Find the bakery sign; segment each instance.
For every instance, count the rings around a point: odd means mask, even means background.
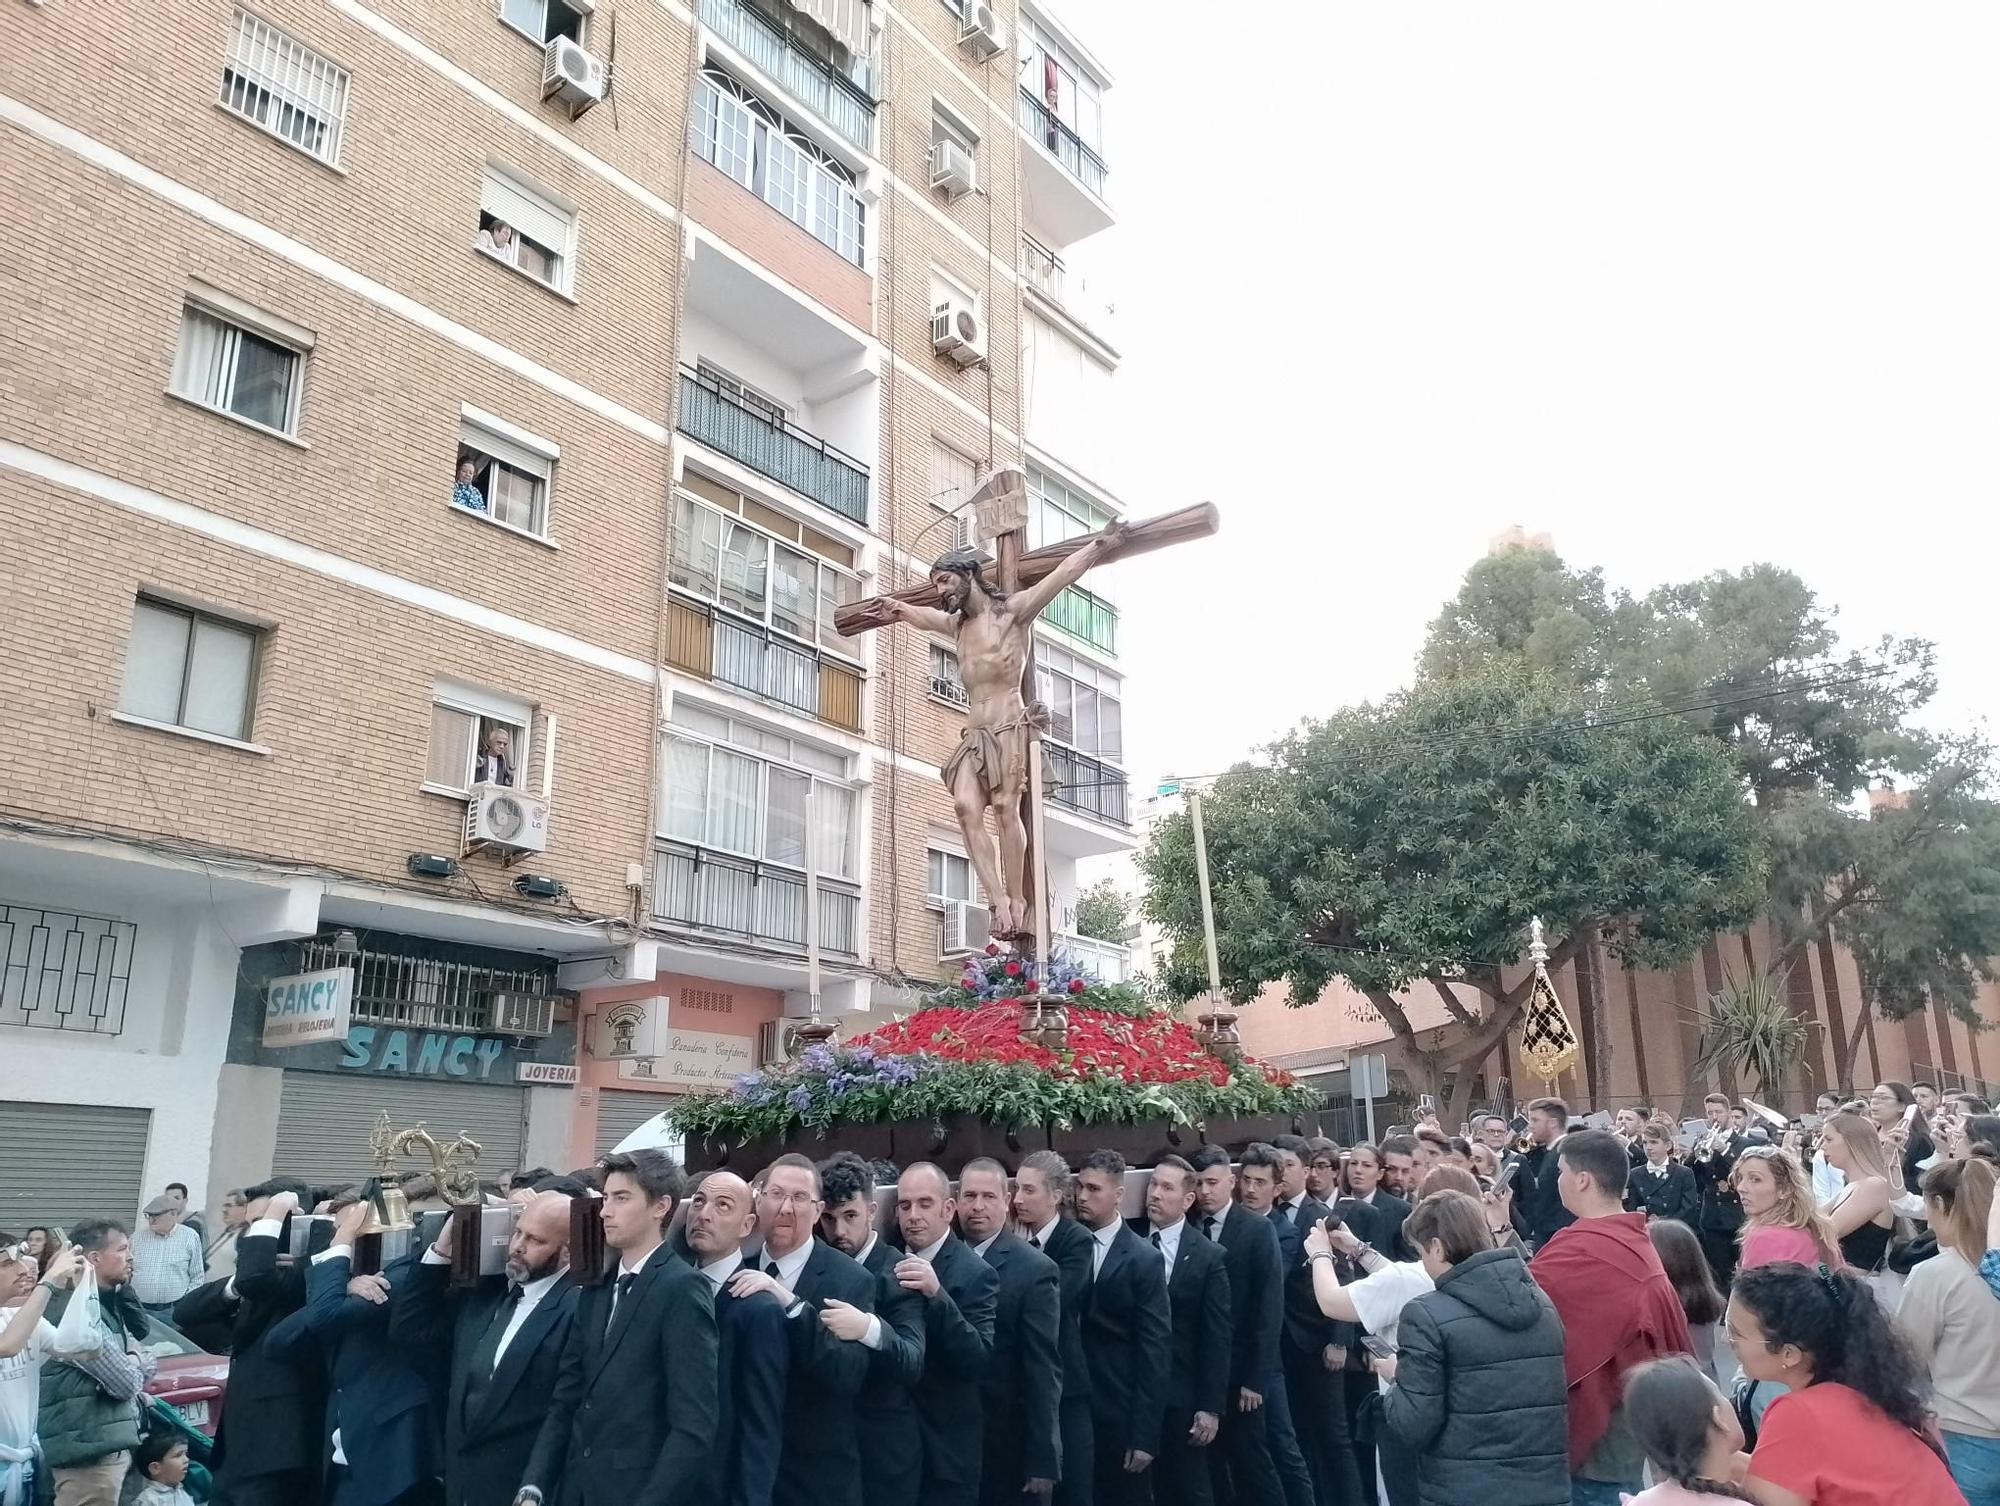
[[[668,1029],[660,1043],[659,1055],[618,1061],[619,1079],[636,1083],[655,1082],[670,1086],[727,1087],[753,1068],[754,1038],[723,1033]]]

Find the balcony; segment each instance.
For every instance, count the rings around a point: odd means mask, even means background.
[[[683,367],[679,429],[687,435],[854,522],[867,526],[869,514],[869,468],[813,435],[788,422],[740,402],[708,378]]]
[[[1073,965],[1092,974],[1104,983],[1121,983],[1129,979],[1131,968],[1129,950],[1126,946],[1068,934],[1057,934],[1053,951],[1058,957],[1065,958]]]
[[[652,915],[657,922],[739,937],[803,953],[806,942],[806,881],[801,871],[671,840],[659,841]],[[851,958],[859,956],[859,891],[855,885],[823,876],[818,880],[819,944],[823,954]]]
[[[849,731],[860,731],[861,676],[858,669],[822,655],[758,623],[731,615],[706,603],[675,595],[669,602],[666,658],[668,665],[709,681],[724,684]]]
[[[1104,198],[1107,170],[1103,158],[1053,113],[1039,96],[1024,88],[1018,92],[1018,120],[1021,131],[1039,149],[1026,152],[1023,161],[1026,220],[1058,247],[1068,246],[1110,227],[1115,220]]]
[[[1061,592],[1045,612],[1042,620],[1046,625],[1060,630],[1110,656],[1117,653],[1117,610],[1111,604],[1079,587],[1070,587]]]
[[[739,0],[700,0],[700,19],[724,42],[814,112],[846,140],[865,153],[873,150],[875,103],[872,93],[872,62],[858,58],[846,68],[808,51],[769,18]]]
[[[1127,775],[1116,767],[1045,738],[1044,743],[1048,801],[1057,806],[1120,827],[1129,826]]]

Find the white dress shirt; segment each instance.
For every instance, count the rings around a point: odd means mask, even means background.
[[[1284,1210],[1286,1221],[1295,1227],[1299,1225],[1300,1214],[1303,1204],[1306,1200],[1306,1194],[1302,1193],[1290,1199],[1282,1201],[1281,1205]]]
[[[1152,1235],[1164,1259],[1166,1275],[1170,1281],[1180,1241],[1185,1233],[1185,1217],[1168,1226],[1153,1230]]]
[[[994,1234],[989,1236],[983,1241],[971,1247],[975,1253],[984,1258],[999,1236],[1000,1231],[996,1230]]]
[[[700,1274],[711,1282],[718,1292],[741,1266],[743,1259],[740,1249],[732,1249],[714,1260],[699,1267]]]
[[[566,1265],[547,1276],[522,1284],[507,1325],[496,1348],[494,1363],[496,1367],[517,1333],[535,1309],[567,1271]],[[450,1257],[438,1254],[434,1248],[426,1248],[419,1263],[428,1266],[445,1266],[450,1264]]]
[[[1115,1219],[1103,1229],[1090,1231],[1093,1242],[1092,1261],[1094,1280],[1099,1273],[1110,1248],[1115,1241],[1121,1226],[1120,1222]]]
[[[1043,1227],[1033,1232],[1030,1238],[1031,1243],[1046,1252],[1049,1242],[1060,1223],[1060,1214],[1054,1217]]]

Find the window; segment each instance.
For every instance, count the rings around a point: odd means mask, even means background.
[[[930,663],[930,694],[959,706],[965,706],[968,701],[968,694],[963,683],[956,653],[942,644],[933,642],[929,645]]]
[[[1020,19],[1021,86],[1043,102],[1053,117],[1072,132],[1085,146],[1097,152],[1101,147],[1101,104],[1099,86],[1050,38],[1044,36],[1031,18],[1024,15]]]
[[[726,73],[705,68],[698,83],[690,128],[696,153],[858,267],[863,264],[865,205],[852,186],[853,174]]]
[[[470,408],[463,410],[451,505],[541,538],[548,533],[548,505],[553,471],[560,452],[553,444]]]
[[[476,782],[522,786],[525,782],[524,769],[528,759],[532,709],[525,703],[467,686],[440,682],[434,689],[424,789],[463,798]]]
[[[514,177],[495,168],[488,168],[483,179],[476,248],[559,292],[570,293],[573,283],[575,213]]]
[[[663,837],[804,870],[807,844],[806,796],[813,796],[813,846],[817,873],[838,878],[853,877],[857,853],[855,789],[844,783],[848,763],[844,755],[677,700],[672,715],[664,762]]]
[[[684,493],[677,495],[670,579],[680,589],[841,657],[856,658],[855,645],[840,636],[832,625],[836,608],[860,596],[856,578],[804,548],[793,546]]]
[[[311,336],[286,326],[219,294],[205,293],[185,304],[171,391],[191,402],[285,436],[296,434],[305,355]]]
[[[589,6],[567,3],[563,0],[498,0],[498,15],[504,23],[542,45],[561,36],[582,44],[585,17]]]
[[[1069,488],[1032,464],[1028,469],[1027,480],[1031,500],[1029,538],[1030,549],[1061,542],[1103,529],[1112,521],[1112,515],[1080,493]]]
[[[250,733],[258,630],[195,610],[140,596],[135,608],[120,708],[125,714],[163,725],[177,726],[233,740],[246,740]]]
[[[928,850],[929,873],[927,884],[927,898],[939,905],[949,901],[977,902],[977,882],[967,858],[960,853],[933,847]]]
[[[1042,621],[1109,654],[1116,653],[1117,611],[1110,603],[1078,587],[1071,587],[1061,592],[1045,613]]]
[[[1051,709],[1050,736],[1078,751],[1122,764],[1122,676],[1047,643],[1036,643],[1036,697]]]
[[[350,75],[312,50],[243,10],[236,11],[230,56],[223,73],[219,102],[223,107],[329,165],[338,165],[343,120]]]
[[[790,415],[787,406],[705,359],[697,358],[697,376],[704,383],[736,404],[764,418],[774,426],[783,426]]]
[[[969,503],[978,485],[977,462],[941,441],[934,440],[932,444],[929,501],[934,508],[953,515],[953,523],[939,525],[939,532],[956,547],[968,547],[976,536],[976,521]]]

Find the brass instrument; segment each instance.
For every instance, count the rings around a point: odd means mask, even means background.
[[[366,1191],[371,1213],[359,1232],[364,1235],[406,1230],[413,1228],[406,1198],[393,1178],[396,1160],[422,1152],[429,1157],[439,1194],[452,1208],[477,1207],[484,1201],[473,1165],[483,1151],[478,1142],[462,1132],[451,1142],[441,1143],[420,1122],[409,1129],[397,1130],[385,1110],[369,1138],[369,1149],[377,1170]]]

